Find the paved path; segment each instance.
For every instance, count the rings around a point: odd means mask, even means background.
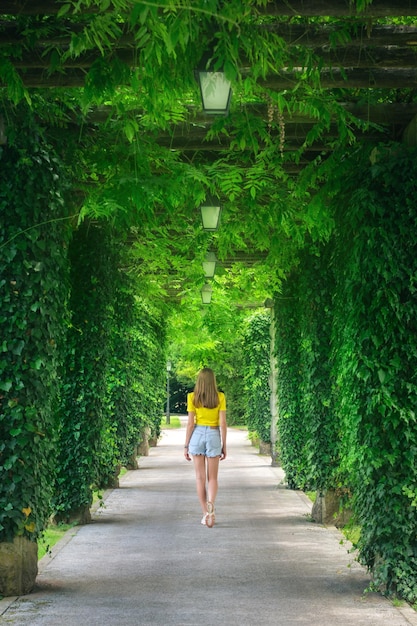
[[[370,580],[341,543],[341,535],[334,529],[309,522],[310,505],[303,494],[282,487],[282,470],[271,467],[269,457],[261,457],[248,443],[245,431],[229,430],[229,457],[221,463],[216,527],[209,529],[200,525],[201,515],[195,491],[193,466],[183,459],[184,429],[164,432],[158,447],[151,450],[150,456],[141,458],[139,470],[130,472],[122,478],[120,488],[111,492],[92,523],[69,532],[51,557],[42,559],[35,591],[28,596],[0,601],[0,623],[27,626],[159,625],[192,626],[278,626],[301,624],[312,626],[403,626],[417,623],[417,614],[408,607],[400,610],[377,594],[362,595]]]

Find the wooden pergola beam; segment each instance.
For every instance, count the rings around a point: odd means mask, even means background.
[[[362,48],[356,47],[354,48],[348,47],[333,49],[313,49],[314,54],[318,57],[325,67],[366,68],[415,68],[417,64],[417,49],[413,47],[407,48],[399,48],[395,46],[385,47],[376,47],[369,45],[366,40]]]
[[[366,41],[363,48],[353,47],[348,47],[333,49],[313,49],[312,51],[324,67],[369,68],[415,68],[417,64],[417,48],[400,48],[393,45],[387,48],[366,46]],[[42,49],[35,49],[30,52],[11,60],[14,66],[19,69],[45,69],[51,66],[50,55],[42,55]],[[88,70],[95,61],[103,57],[97,52],[81,55],[75,58],[70,58],[64,61],[61,67],[66,69],[83,68]],[[111,55],[113,59],[116,55],[121,62],[132,68],[137,64],[137,51],[131,49],[119,49]]]
[[[417,113],[417,103],[380,103],[369,105],[364,105],[351,102],[340,102],[339,106],[354,116],[365,121],[383,125],[406,125]],[[190,121],[175,125],[175,134],[180,136],[189,133],[194,123],[207,131],[215,121],[215,117],[190,109]],[[87,124],[98,124],[108,122],[114,110],[111,106],[101,106],[96,109],[90,111],[85,119]],[[313,125],[317,123],[317,119],[300,112],[293,112],[283,111],[283,118],[286,125],[296,124]],[[266,104],[255,104],[249,103],[244,105],[245,111],[250,115],[258,116],[264,119],[268,119],[268,109]],[[134,117],[141,117],[145,112],[141,109],[131,109],[128,114]],[[233,110],[229,115],[233,124]]]
[[[278,16],[299,16],[312,17],[316,16],[347,17],[359,16],[368,17],[394,17],[417,16],[417,3],[413,0],[375,0],[361,13],[357,12],[355,4],[348,0],[275,0],[257,10],[267,15]],[[57,15],[65,0],[1,0],[1,14],[6,15]],[[83,9],[84,14],[98,12],[100,8]]]
[[[211,141],[207,142],[194,137],[192,134],[187,138],[185,137],[171,140],[162,138],[157,138],[156,142],[163,147],[182,152],[217,152],[230,151],[230,142],[224,140],[221,142]],[[303,154],[312,152],[317,154],[329,152],[332,149],[322,140],[320,143],[316,142],[311,145],[303,146],[306,137],[300,136],[298,139],[294,137],[288,137],[283,146],[283,152],[296,152],[302,148]],[[384,137],[384,134],[371,133],[360,135],[369,140],[381,141]],[[337,136],[331,134],[325,137],[330,141],[337,139]],[[253,151],[249,143],[244,150],[249,151]],[[278,136],[276,139],[276,145],[280,144]]]
[[[0,10],[2,15],[28,15],[56,15],[65,3],[65,0],[1,0]],[[83,13],[96,13],[100,10],[95,6],[94,8],[83,8]]]
[[[369,23],[355,20],[351,22],[350,40],[343,42],[343,48],[374,46],[417,46],[417,27],[406,25],[373,25],[369,28]],[[340,30],[340,26],[338,27],[333,24],[289,24],[281,22],[260,25],[258,30],[269,30],[283,39],[289,46],[300,45],[309,48],[314,48],[320,46],[328,46],[332,39],[337,40],[337,35]],[[349,23],[345,24],[348,30]]]
[[[323,70],[317,78],[319,82],[318,86],[323,89],[342,88],[342,89],[363,88],[397,89],[417,87],[417,66],[410,68],[376,68],[372,69],[354,68]],[[46,70],[38,69],[23,70],[20,74],[24,85],[29,88],[68,88],[85,86],[85,81],[87,74],[87,68],[73,69],[63,72],[56,72],[49,74]],[[293,88],[300,85],[303,81],[301,73],[293,72],[281,72],[274,75],[270,75],[264,80],[258,82],[264,88],[278,91]],[[311,86],[311,82],[305,83]]]
[[[417,3],[413,0],[374,0],[363,12],[358,13],[356,9],[356,3],[346,0],[272,0],[260,11],[265,14],[274,16],[291,16],[318,17],[322,16],[331,17],[353,17],[357,16],[366,17],[394,17],[417,16]]]
[[[323,70],[318,77],[318,86],[323,89],[342,88],[340,89],[365,88],[395,89],[408,88],[415,88],[417,85],[417,67],[413,68],[376,68],[372,69],[352,68],[334,68],[331,70]],[[261,86],[274,90],[278,90],[292,89],[300,84],[301,80],[300,74],[293,72],[282,72],[275,75],[269,75],[264,81],[260,81]]]
[[[27,53],[16,59],[10,59],[14,67],[21,70],[27,69],[29,71],[33,69],[48,69],[51,65],[51,54],[43,55],[41,49],[36,48],[29,53]],[[76,69],[78,68],[88,70],[93,64],[96,61],[104,57],[98,52],[79,55],[73,58],[69,58],[63,62],[60,68],[67,69]],[[137,51],[130,48],[131,49],[118,49],[110,55],[113,60],[116,57],[123,63],[130,67],[137,65]]]
[[[417,27],[406,25],[373,25],[369,28],[369,23],[353,22],[349,40],[343,43],[343,49],[373,46],[417,46]],[[316,48],[322,46],[329,46],[329,42],[333,39],[337,39],[338,28],[333,24],[290,24],[282,22],[261,24],[257,27],[260,31],[265,30],[271,31],[284,40],[288,46],[302,45],[307,48]],[[71,41],[70,34],[61,34],[59,30],[41,36],[36,42],[36,47],[43,51],[45,47],[55,46],[67,49]],[[11,45],[18,45],[22,43],[23,39],[17,28],[15,22],[2,23],[2,30],[0,34],[0,47]],[[134,35],[125,25],[122,29],[123,34],[114,41],[113,49],[137,49]],[[82,32],[83,24],[73,23],[71,27],[71,33]]]

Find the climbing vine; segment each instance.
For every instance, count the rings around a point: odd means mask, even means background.
[[[335,230],[328,246],[320,245],[313,257],[305,251],[275,300],[277,328],[276,349],[278,365],[279,427],[282,460],[290,486],[313,486],[321,489],[341,487],[362,530],[357,547],[360,561],[372,571],[375,585],[390,594],[394,593],[414,603],[417,597],[417,553],[416,530],[417,448],[415,407],[417,394],[416,303],[417,266],[414,251],[417,216],[413,199],[416,193],[416,150],[394,144],[368,147],[346,154],[342,175],[332,179],[315,198],[334,207]]]
[[[355,511],[362,529],[358,545],[361,561],[373,572],[375,584],[390,593],[396,593],[414,603],[417,598],[417,519],[415,507],[417,488],[417,438],[416,431],[417,370],[416,321],[417,317],[416,288],[417,267],[415,254],[417,217],[414,199],[417,189],[416,150],[394,144],[364,151],[359,168],[351,163],[351,174],[344,182],[346,193],[339,194],[338,231],[339,242],[338,251],[340,260],[336,293],[337,312],[343,311],[343,332],[337,332],[333,340],[334,350],[337,355],[338,404],[343,426],[344,460],[343,465],[353,489]],[[340,316],[338,330],[342,326]]]
[[[328,246],[324,244],[319,246],[307,245],[300,259],[299,303],[298,312],[300,319],[300,389],[301,397],[300,408],[302,416],[301,423],[306,430],[306,442],[305,451],[307,467],[307,487],[321,491],[338,487],[339,456],[339,429],[337,417],[334,410],[332,366],[330,351],[330,341],[333,324],[332,300],[334,276],[331,260],[332,240]]]
[[[68,317],[67,306],[69,290],[67,249],[70,236],[68,215],[64,199],[68,187],[62,164],[51,146],[45,141],[43,129],[34,120],[27,108],[22,106],[16,112],[7,111],[7,145],[0,147],[0,315],[2,331],[0,345],[0,541],[11,541],[15,535],[23,535],[35,540],[43,530],[50,514],[50,502],[54,487],[59,377],[63,360]]]
[[[300,255],[299,263],[285,283],[282,292],[275,300],[275,311],[278,332],[276,344],[279,389],[278,393],[279,409],[278,429],[280,434],[281,456],[291,486],[322,491],[338,486],[339,458],[339,429],[334,409],[332,364],[330,352],[330,339],[333,325],[332,302],[333,269],[330,260],[332,247],[328,245],[313,246],[310,241]]]
[[[290,487],[331,487],[336,481],[352,495],[352,505],[362,530],[358,544],[360,559],[374,574],[376,584],[413,602],[417,597],[416,504],[417,500],[416,377],[416,165],[416,152],[397,145],[346,150],[355,140],[354,127],[365,131],[370,125],[353,117],[332,91],[321,91],[319,66],[313,53],[298,46],[291,50],[269,25],[260,0],[243,12],[240,2],[193,2],[153,4],[67,0],[56,17],[17,16],[13,23],[14,37],[9,37],[10,20],[3,20],[0,29],[13,43],[4,42],[0,55],[1,104],[0,191],[0,321],[0,540],[22,535],[36,540],[52,509],[65,516],[90,507],[93,488],[107,486],[114,478],[120,464],[129,462],[145,425],[158,436],[164,388],[165,327],[162,312],[149,306],[147,294],[162,300],[176,281],[176,303],[181,315],[182,296],[193,296],[203,282],[200,262],[213,242],[221,262],[238,251],[266,254],[262,268],[219,272],[214,280],[214,301],[232,303],[243,294],[253,299],[266,290],[274,291],[281,456]],[[212,364],[227,395],[231,420],[239,424],[246,413],[241,375],[242,347],[234,333],[244,317],[225,306],[220,314],[202,313],[193,300],[190,320],[194,365]],[[222,66],[232,81],[238,106],[204,133],[205,140],[229,140],[229,150],[213,160],[171,149],[200,108],[192,69],[209,47],[217,70]],[[246,339],[263,348],[246,354],[247,421],[265,439],[270,431],[266,414],[266,322],[261,315],[250,322]],[[65,63],[82,64],[86,54],[95,56],[82,89],[42,92],[25,88],[15,64],[41,48],[47,72],[68,73]],[[199,225],[198,207],[210,191],[224,199],[223,228],[210,241]],[[286,151],[285,117],[299,114],[314,121],[299,147]],[[293,90],[279,92],[261,84],[268,71],[282,67],[301,68]],[[289,177],[288,170],[302,161],[306,147],[317,143],[324,149],[300,178]],[[136,242],[121,275],[119,239],[114,235],[120,227]],[[68,257],[70,232],[63,161],[78,216]],[[351,36],[358,23],[331,21],[330,44]],[[134,42],[135,59],[130,65],[117,58],[116,43],[125,37]],[[322,164],[330,144],[325,134],[336,125],[339,148]],[[392,93],[368,95],[365,102],[390,100]],[[250,111],[266,104],[266,120]],[[356,8],[364,10],[370,0],[356,0]],[[314,185],[321,191],[309,202]],[[249,59],[251,71],[241,74]]]
[[[307,486],[306,454],[305,450],[307,439],[307,426],[303,418],[301,386],[301,379],[302,358],[300,341],[299,288],[300,274],[295,268],[283,285],[281,293],[275,297],[274,312],[276,327],[276,331],[274,351],[277,362],[277,390],[279,419],[278,424],[279,440],[280,444],[279,455],[285,472],[288,485],[292,488],[301,488]]]
[[[121,242],[114,228],[106,222],[94,223],[86,221],[75,231],[70,249],[71,271],[71,324],[68,334],[66,367],[62,387],[60,450],[58,465],[58,486],[54,504],[57,518],[88,519],[94,489],[113,486],[121,465],[133,464],[136,450],[144,434],[144,426],[149,426],[153,435],[158,437],[160,419],[163,411],[164,369],[164,326],[157,311],[151,309],[135,295],[134,284],[130,278],[120,272],[121,256]]]
[[[269,312],[261,311],[254,314],[246,321],[243,334],[244,378],[245,400],[245,416],[248,429],[256,434],[263,442],[267,443],[271,442],[271,430],[270,389],[269,383],[270,371],[270,328],[271,320]]]
[[[64,377],[62,383],[62,398],[60,440],[58,460],[58,489],[56,495],[55,507],[61,516],[76,514],[89,509],[92,502],[92,490],[109,481],[115,473],[114,428],[111,424],[107,391],[106,374],[111,356],[111,326],[114,307],[115,286],[117,279],[116,249],[111,247],[111,228],[104,223],[99,226],[85,222],[74,234],[70,250],[71,272],[71,326],[68,333],[67,352]]]

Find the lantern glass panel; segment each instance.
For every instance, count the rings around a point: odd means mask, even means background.
[[[212,289],[210,285],[204,285],[201,291],[201,296],[203,305],[204,304],[210,304],[212,296]]]
[[[211,278],[214,276],[215,272],[216,262],[216,258],[214,253],[208,253],[206,258],[203,262],[203,268],[204,274],[206,278]]]
[[[211,231],[215,231],[218,229],[220,220],[221,206],[219,205],[216,206],[212,201],[208,204],[202,205],[201,208],[202,221],[204,230]]]
[[[224,115],[228,113],[231,96],[231,90],[230,81],[226,79],[223,72],[215,72],[199,71],[198,73],[203,109],[207,114],[213,114]]]

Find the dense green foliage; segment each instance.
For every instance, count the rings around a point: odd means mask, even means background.
[[[299,266],[286,283],[281,295],[276,298],[278,376],[280,413],[279,423],[282,458],[289,482],[296,486],[314,485],[320,489],[341,488],[354,495],[350,503],[362,530],[358,544],[360,560],[373,572],[376,585],[414,602],[417,597],[416,487],[417,481],[416,397],[417,393],[416,374],[416,282],[417,270],[413,239],[416,232],[416,151],[395,144],[346,154],[343,174],[322,190],[321,201],[332,203],[335,208],[336,229],[331,244],[331,259],[328,246],[314,259],[301,258]]]
[[[219,299],[219,306],[209,305],[201,312],[201,305],[196,303],[201,294],[195,294],[192,304],[186,303],[176,308],[170,316],[168,334],[170,341],[168,352],[172,360],[176,378],[183,389],[192,390],[199,369],[206,366],[214,369],[218,386],[227,396],[227,419],[229,425],[245,424],[244,378],[241,336],[239,330],[243,321],[247,315],[247,311],[223,306],[227,296],[224,289]]]
[[[276,289],[308,232],[316,240],[326,234],[330,228],[326,207],[310,205],[308,195],[288,176],[286,165],[300,162],[304,148],[317,141],[327,145],[326,133],[332,125],[338,127],[338,143],[354,142],[353,130],[370,125],[345,111],[345,95],[321,91],[318,65],[310,48],[288,45],[268,24],[288,23],[288,17],[264,15],[264,0],[252,0],[243,11],[241,1],[167,0],[154,4],[116,0],[76,0],[63,3],[58,15],[42,20],[32,16],[19,16],[14,25],[17,31],[13,46],[5,43],[0,52],[0,75],[6,84],[0,95],[16,102],[25,96],[62,148],[80,197],[81,216],[115,218],[127,228],[137,225],[134,268],[143,279],[142,289],[154,298],[165,295],[167,284],[177,283],[180,297],[188,296],[204,284],[200,266],[209,242],[199,228],[198,207],[209,191],[220,196],[224,204],[222,225],[213,246],[220,260],[249,247],[268,256],[256,269],[228,273],[229,288],[246,292],[248,300],[256,299],[256,292]],[[234,87],[230,116],[202,121],[198,118],[201,106],[194,70],[209,51],[215,68],[224,68]],[[53,77],[58,73],[73,75],[65,63],[76,66],[95,56],[96,60],[86,72],[84,89],[25,90],[14,64],[39,50]],[[230,149],[213,158],[171,149],[177,138],[196,126],[201,128],[202,138],[230,141]],[[280,145],[285,139],[284,113],[287,117],[302,115],[315,121],[299,149]],[[277,91],[263,82],[264,77],[282,68],[298,68],[294,90]],[[358,25],[345,20],[330,20],[329,47],[337,41],[349,40]],[[132,40],[136,58],[130,63],[118,53],[120,44]],[[293,24],[315,24],[316,18],[302,20],[293,15]],[[354,3],[362,11],[366,0]],[[368,93],[356,96],[370,102]],[[1,28],[11,28],[7,18]]]
[[[245,388],[245,421],[249,431],[256,433],[261,440],[266,443],[271,442],[271,431],[270,388],[269,384],[270,372],[270,331],[271,319],[269,311],[260,311],[249,317],[245,324],[243,335],[243,365]]]
[[[120,282],[117,292],[113,333],[113,362],[108,375],[108,381],[112,414],[116,436],[117,462],[129,466],[135,456],[137,444],[143,440],[145,433],[144,429],[148,427],[152,438],[158,438],[160,434],[160,422],[164,404],[165,382],[165,324],[160,310],[154,308],[147,302],[135,295],[135,283],[127,276],[120,272]]]
[[[69,291],[67,249],[70,231],[64,200],[67,184],[61,163],[53,149],[45,142],[42,132],[26,109],[7,128],[9,143],[0,148],[0,306],[1,341],[0,346],[0,539],[4,541],[23,534],[34,540],[41,531],[50,513],[50,500],[52,495],[57,431],[56,410],[59,397],[59,375],[64,353],[63,349],[67,327],[67,303]]]
[[[331,299],[333,292],[333,269],[331,261],[331,247],[323,245],[320,249],[316,246],[307,247],[275,302],[277,329],[276,350],[278,373],[280,418],[278,428],[282,448],[281,453],[289,484],[304,489],[324,490],[337,484],[338,462],[338,422],[334,410],[332,364],[329,351],[333,320]]]
[[[307,429],[301,407],[301,359],[300,324],[298,298],[300,274],[293,271],[284,284],[280,295],[275,298],[274,312],[275,324],[275,342],[274,351],[277,362],[277,392],[279,419],[278,423],[279,441],[279,457],[285,470],[287,483],[292,488],[306,486],[306,471],[305,450]]]
[[[20,111],[7,110],[7,145],[1,148],[1,305],[2,335],[0,368],[1,432],[0,457],[1,479],[1,501],[0,538],[9,540],[19,533],[35,539],[41,534],[51,514],[76,515],[91,505],[92,489],[112,484],[121,464],[131,462],[147,425],[154,436],[158,436],[163,405],[165,332],[160,308],[152,307],[136,295],[136,281],[120,269],[130,250],[115,235],[115,229],[107,222],[85,223],[76,228],[68,213],[71,204],[67,191],[71,184],[54,149],[45,140],[45,128],[35,122],[30,112],[23,106]]]
[[[351,159],[337,218],[339,235],[338,248],[343,270],[339,266],[336,300],[339,317],[337,336],[333,341],[337,359],[337,379],[345,458],[342,466],[353,489],[355,511],[362,528],[359,544],[360,560],[373,571],[376,584],[413,602],[417,600],[417,439],[416,416],[417,384],[417,299],[417,263],[416,259],[417,213],[415,199],[417,191],[416,151],[395,144],[362,154],[363,171],[354,167]],[[343,334],[340,330],[343,310]]]
[[[354,129],[368,130],[370,124],[350,114],[344,104],[409,103],[417,98],[412,90],[321,89],[319,60],[310,46],[288,46],[270,24],[329,25],[327,49],[365,29],[360,17],[345,20],[264,15],[264,0],[242,1],[190,0],[146,3],[123,0],[67,0],[55,16],[2,16],[0,23],[0,140],[8,143],[0,148],[0,317],[2,324],[0,363],[0,540],[23,534],[35,539],[53,508],[65,516],[90,506],[92,488],[111,484],[121,463],[129,463],[146,425],[157,436],[164,398],[166,356],[172,360],[181,389],[192,388],[199,367],[212,366],[227,397],[229,424],[249,423],[265,441],[268,436],[266,315],[261,313],[245,324],[250,310],[274,292],[280,451],[290,487],[342,488],[353,497],[352,504],[361,527],[360,560],[374,572],[376,584],[416,601],[416,366],[415,153],[395,145],[373,151],[355,140]],[[231,114],[210,121],[202,120],[194,69],[206,54],[234,82]],[[91,56],[82,89],[26,89],[16,67],[32,55],[44,63],[43,77],[56,73],[70,79]],[[229,149],[208,153],[171,149],[190,127],[200,127],[202,140],[229,141]],[[221,230],[212,236],[202,231],[198,207],[210,192],[223,200]],[[214,250],[220,262],[213,280],[213,304],[202,311],[198,296],[204,280],[201,264],[208,250]],[[298,145],[286,145],[284,116],[314,120]],[[295,70],[293,89],[275,90],[262,79],[283,69]],[[288,173],[313,154],[312,145],[321,149],[299,178]],[[262,257],[262,263],[227,262],[239,253]],[[123,60],[118,44],[128,40],[136,58]],[[169,350],[165,353],[165,317],[169,316]],[[56,490],[53,453],[59,448]],[[63,196],[67,183],[71,190],[64,207]],[[73,236],[69,258],[70,214]],[[356,0],[359,11],[370,2]]]
[[[322,490],[337,483],[338,461],[338,435],[339,431],[338,420],[334,410],[332,370],[332,362],[329,356],[329,348],[333,322],[332,299],[334,277],[331,256],[332,250],[330,246],[322,246],[319,251],[316,246],[302,254],[298,271],[300,275],[297,312],[300,320],[300,388],[301,400],[300,407],[306,431],[306,444],[304,452],[306,467],[306,487]]]
[[[58,485],[55,507],[61,518],[73,515],[91,506],[93,489],[112,485],[121,464],[129,464],[136,454],[136,447],[142,437],[146,425],[155,436],[159,436],[159,425],[163,407],[163,382],[164,362],[163,358],[164,336],[156,314],[135,298],[130,280],[120,273],[119,242],[111,226],[104,221],[100,225],[84,222],[74,234],[70,250],[71,270],[71,327],[68,332],[67,359],[63,384]]]
[[[92,488],[108,483],[116,471],[115,456],[112,452],[114,437],[110,416],[106,378],[112,354],[111,331],[114,308],[115,287],[117,283],[117,265],[109,227],[104,224],[97,226],[85,223],[74,234],[70,249],[71,271],[71,326],[68,333],[66,366],[63,379],[61,428],[60,433],[60,452],[58,458],[58,489],[56,507],[61,513],[91,506],[92,501]]]

